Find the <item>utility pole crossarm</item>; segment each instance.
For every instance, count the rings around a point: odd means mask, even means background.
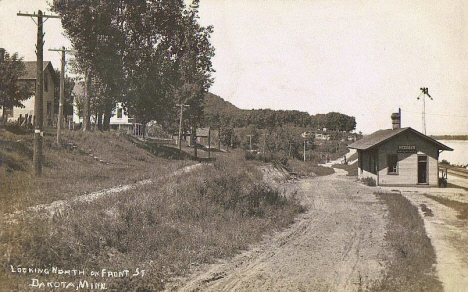
[[[64,52],[68,52],[75,53],[76,51],[77,50],[67,49],[48,49],[48,51]]]
[[[60,16],[56,15],[39,14],[35,13],[29,14],[31,13],[23,13],[19,12],[18,14],[17,12],[17,16],[23,16],[34,17],[38,17],[40,16],[44,18],[61,18]]]

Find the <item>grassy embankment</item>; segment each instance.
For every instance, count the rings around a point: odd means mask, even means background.
[[[391,251],[391,255],[384,259],[387,269],[383,279],[374,285],[372,291],[443,291],[442,285],[435,274],[436,255],[430,240],[425,232],[424,223],[418,212],[417,207],[413,206],[409,201],[400,194],[390,193],[379,193],[375,195],[387,205],[389,214],[389,219],[385,239]]]
[[[13,128],[8,130],[0,128],[0,156],[2,160],[0,168],[0,194],[2,203],[0,207],[1,213],[11,212],[39,204],[50,203],[57,200],[67,199],[85,193],[115,186],[132,183],[145,179],[166,175],[181,167],[195,163],[189,160],[177,160],[176,156],[171,160],[156,156],[128,141],[126,137],[117,135],[113,133],[104,133],[98,132],[90,134],[79,131],[65,131],[63,135],[63,145],[60,149],[55,143],[55,136],[51,133],[44,137],[44,158],[43,177],[35,178],[32,174],[32,135],[17,128]]]
[[[287,197],[262,182],[262,173],[239,155],[235,154],[219,158],[213,165],[206,165],[196,170],[110,196],[101,197],[90,203],[73,203],[50,218],[26,214],[19,223],[13,224],[1,221],[0,246],[1,265],[0,281],[2,288],[11,291],[26,291],[33,278],[43,281],[59,281],[74,282],[77,286],[79,281],[104,282],[112,291],[160,291],[169,279],[186,274],[194,266],[230,256],[254,242],[260,240],[263,235],[291,224],[302,208],[292,197]],[[67,134],[66,139],[77,144],[78,148],[93,147],[93,157],[84,153],[55,148],[46,140],[45,155],[49,165],[45,166],[43,178],[33,179],[27,170],[30,164],[21,171],[12,169],[12,165],[27,163],[23,158],[25,152],[30,153],[30,138],[25,135],[22,142],[15,142],[16,135],[5,144],[11,150],[2,149],[2,157],[9,156],[2,166],[2,177],[9,176],[2,184],[2,203],[12,203],[16,207],[3,209],[8,211],[75,195],[81,192],[156,176],[180,167],[182,163],[156,157],[135,146],[123,137],[116,137],[109,133],[89,133],[73,132]],[[18,267],[77,269],[85,270],[86,274],[81,276],[29,274],[12,273],[9,266]],[[137,268],[145,271],[145,275],[110,278],[90,275],[91,271],[117,271],[129,270],[134,272]],[[2,139],[14,134],[3,130]],[[29,183],[21,185],[20,181],[25,176]],[[106,151],[100,153],[98,147],[105,147]],[[66,193],[56,195],[61,189]],[[24,148],[18,153],[19,145]],[[48,162],[55,159],[55,163]]]
[[[294,159],[290,159],[287,164],[287,168],[292,172],[297,174],[300,177],[315,175],[319,176],[323,176],[333,174],[334,172],[333,168],[329,167],[320,166],[313,162],[306,161],[306,162],[301,161]]]
[[[357,176],[358,170],[358,162],[356,162],[352,164],[336,164],[332,166],[335,168],[343,169],[347,172],[347,176]],[[348,162],[350,162],[356,160],[358,157],[357,151],[349,157]]]

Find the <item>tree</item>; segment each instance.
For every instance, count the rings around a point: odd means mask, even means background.
[[[122,6],[125,1],[63,1],[55,0],[51,9],[61,16],[62,24],[75,50],[74,70],[85,75],[84,118],[85,130],[89,128],[89,118],[91,111],[91,92],[98,92],[100,101],[94,104],[100,106],[99,110],[94,109],[94,111],[105,115],[104,122],[108,124],[116,100],[122,101],[122,93],[125,82],[122,61],[125,52],[124,39],[124,32],[121,27],[124,20]],[[101,86],[96,90],[91,88],[91,84]]]
[[[104,115],[111,112],[110,108],[118,101],[123,101],[129,113],[135,116],[138,121],[144,125],[152,119],[163,125],[176,113],[174,106],[178,101],[177,92],[185,91],[189,87],[195,90],[187,101],[191,106],[186,116],[192,121],[199,121],[203,114],[202,105],[203,93],[207,91],[211,83],[211,57],[215,52],[209,41],[211,27],[206,28],[198,25],[198,0],[194,1],[187,9],[183,0],[172,0],[168,1],[156,0],[139,1],[125,0],[64,1],[54,0],[53,9],[62,16],[62,24],[77,52],[78,68],[82,71],[91,68],[94,78],[99,86],[100,104],[104,109]]]
[[[0,65],[0,82],[1,86],[0,95],[0,105],[3,109],[3,122],[7,122],[7,110],[16,107],[24,107],[22,102],[30,97],[33,93],[32,88],[25,83],[20,83],[19,78],[25,74],[25,66],[22,60],[16,52],[12,55],[5,52],[4,57]]]
[[[73,114],[73,91],[75,86],[75,82],[74,78],[69,77],[65,75],[65,83],[63,113],[65,117]],[[54,90],[54,103],[57,104],[59,103],[60,89],[59,87],[55,87]],[[56,79],[59,80],[60,78],[60,72],[57,71],[55,74],[56,74]],[[55,109],[58,110],[58,108]]]

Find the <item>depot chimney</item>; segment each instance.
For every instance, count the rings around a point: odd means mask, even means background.
[[[401,128],[401,111],[400,108],[398,113],[392,113],[391,117],[392,121],[392,128],[393,130]]]

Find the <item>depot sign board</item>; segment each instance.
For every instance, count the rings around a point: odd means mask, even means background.
[[[417,151],[416,146],[412,145],[399,145],[398,148],[397,153],[417,153]]]

